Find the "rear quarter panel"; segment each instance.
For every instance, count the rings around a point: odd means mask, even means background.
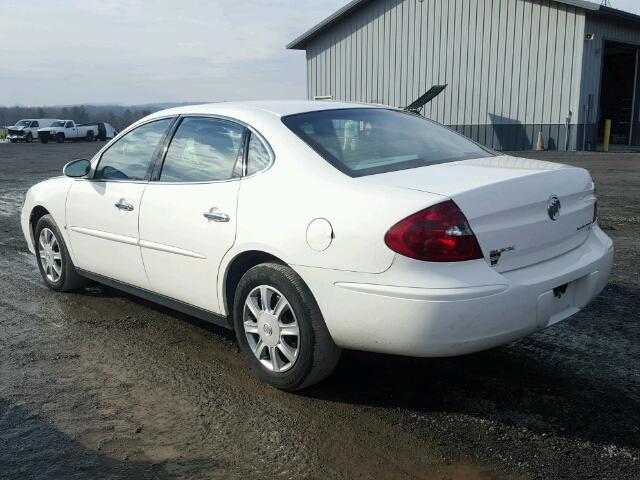
[[[443,196],[402,188],[365,184],[349,177],[328,164],[309,147],[287,130],[276,135],[267,136],[275,154],[275,162],[270,169],[242,180],[239,196],[237,240],[229,255],[248,250],[263,250],[279,257],[289,264],[349,271],[380,273],[389,268],[395,255],[384,243],[384,235],[391,226],[412,213],[442,200]],[[314,219],[325,219],[332,225],[333,237],[328,248],[322,252],[312,249],[307,242],[307,228]]]

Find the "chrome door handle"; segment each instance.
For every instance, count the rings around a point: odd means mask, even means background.
[[[116,203],[114,204],[117,209],[128,211],[133,211],[134,209],[133,205],[129,203],[127,203],[123,198]]]
[[[209,220],[211,220],[217,222],[229,222],[230,218],[228,214],[216,211],[212,209],[208,212],[206,212],[202,215]]]

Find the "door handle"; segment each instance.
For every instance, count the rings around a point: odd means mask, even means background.
[[[202,215],[209,220],[211,220],[217,222],[229,222],[230,218],[228,214],[216,211],[212,208],[209,212],[206,212]]]
[[[134,209],[133,205],[127,202],[123,199],[121,199],[121,200],[114,204],[117,209],[128,211],[133,211]]]

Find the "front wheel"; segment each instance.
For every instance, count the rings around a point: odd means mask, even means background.
[[[59,133],[58,135],[57,133],[56,139],[57,143],[64,143],[65,139],[65,135],[63,133]]]
[[[84,278],[77,273],[69,255],[63,239],[53,219],[50,215],[45,215],[39,219],[36,225],[34,237],[37,262],[40,272],[45,283],[50,289],[57,291],[69,291],[77,289],[83,286],[85,282]]]
[[[293,391],[308,387],[326,378],[334,369],[340,357],[340,351],[331,338],[315,299],[302,279],[289,267],[275,263],[265,263],[252,268],[242,277],[236,290],[233,313],[235,331],[242,352],[254,374],[263,381],[279,389]]]
[[[33,137],[31,133],[28,133],[26,137],[26,142],[28,143],[32,143],[33,141]]]

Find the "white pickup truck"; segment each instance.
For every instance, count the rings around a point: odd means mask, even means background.
[[[54,119],[47,119],[41,118],[39,119],[26,119],[20,120],[13,126],[7,127],[7,137],[10,142],[15,143],[19,141],[24,141],[29,143],[38,138],[38,129],[50,126],[58,120]]]
[[[62,143],[66,140],[80,140],[93,141],[98,135],[98,127],[94,125],[78,125],[72,120],[58,120],[48,127],[39,129],[38,132],[38,137],[41,143],[47,143],[52,140]]]

